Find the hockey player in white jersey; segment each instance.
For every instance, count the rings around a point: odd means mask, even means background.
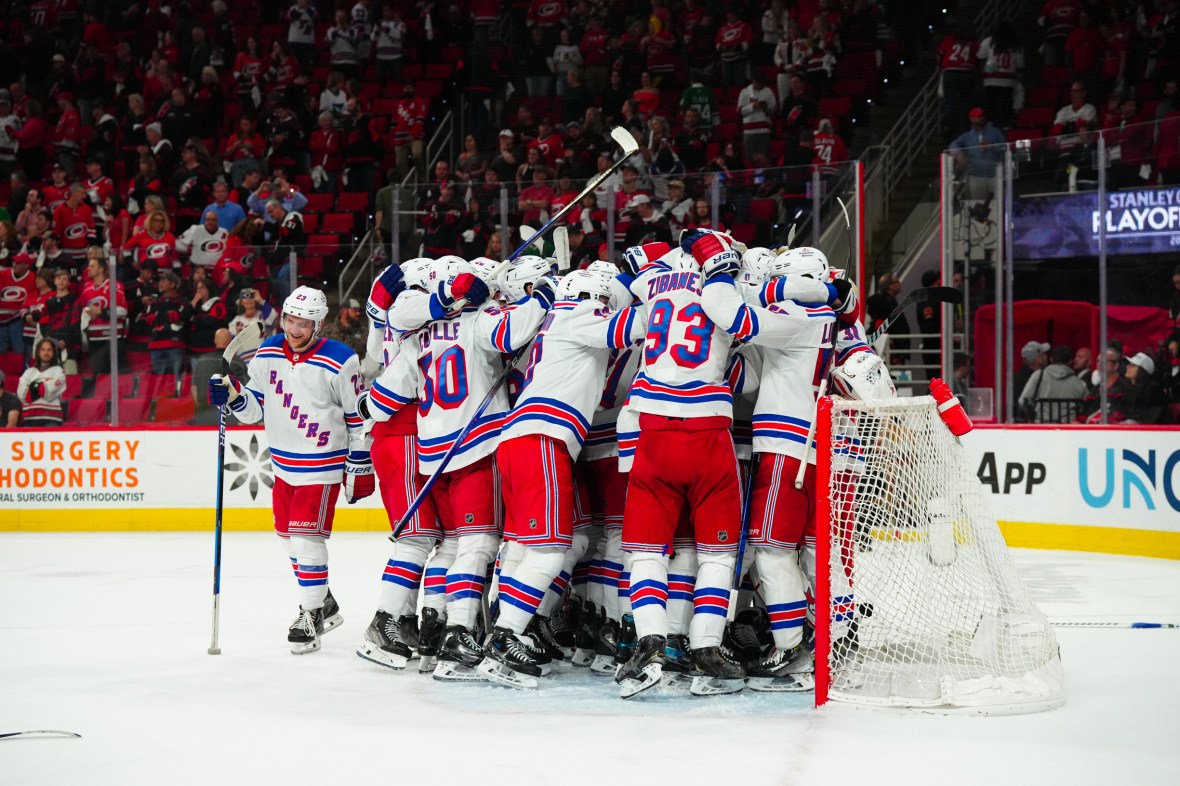
[[[416,341],[387,326],[388,313],[403,292],[407,297],[424,296],[430,259],[418,258],[384,270],[374,284],[367,308],[374,325],[380,324],[383,337],[379,351],[384,369],[369,389],[358,397],[357,410],[367,420],[373,420],[371,453],[381,496],[392,528],[399,521],[422,486],[417,459],[417,413],[416,400],[418,385]],[[432,498],[429,494],[395,543],[381,576],[379,606],[356,653],[362,658],[395,669],[403,669],[421,643],[416,617],[418,593],[429,555],[443,534]],[[439,591],[424,599],[424,631],[428,645],[441,631],[438,620],[443,609],[445,596]],[[445,570],[435,559],[432,568]],[[439,559],[445,559],[445,550],[440,550]]]
[[[775,645],[750,667],[748,684],[752,689],[776,691],[807,690],[812,687],[810,655],[802,638],[806,609],[804,579],[797,553],[814,513],[814,451],[806,442],[820,379],[827,370],[832,347],[846,355],[867,350],[855,326],[856,301],[850,283],[830,277],[826,258],[817,249],[801,248],[790,251],[770,264],[768,273],[789,275],[792,292],[803,301],[774,299],[787,288],[773,279],[760,297],[771,302],[767,308],[745,304],[731,277],[720,272],[711,277],[702,299],[720,319],[732,319],[733,335],[743,341],[761,345],[760,391],[752,420],[755,453],[760,457],[752,489],[749,539]],[[800,462],[808,462],[803,489],[795,490],[794,481]],[[808,282],[818,290],[810,296],[805,292]]]
[[[320,649],[320,635],[343,622],[338,606],[328,587],[328,551],[326,542],[331,533],[335,505],[342,486],[349,504],[374,493],[373,471],[355,401],[364,384],[355,351],[339,342],[318,336],[329,310],[323,292],[301,285],[283,303],[281,326],[285,333],[266,340],[248,365],[249,382],[244,386],[229,375],[214,375],[209,382],[209,403],[228,406],[242,423],[264,423],[275,475],[272,502],[275,530],[285,542],[300,590],[300,614],[288,630],[292,653],[301,654]]]
[[[644,326],[635,309],[611,310],[608,306],[611,292],[608,280],[587,270],[568,273],[558,286],[558,298],[545,318],[531,348],[522,391],[504,422],[497,454],[507,511],[505,538],[525,547],[520,561],[502,561],[499,583],[499,618],[478,670],[492,681],[516,687],[534,687],[541,671],[522,636],[552,584],[560,580],[563,590],[575,558],[573,465],[585,439],[596,407],[611,350],[627,348],[644,336]],[[584,551],[586,534],[579,533],[578,548]]]
[[[417,361],[421,381],[418,393],[418,472],[430,476],[475,414],[503,367],[501,356],[529,345],[554,298],[553,288],[542,282],[525,301],[509,311],[485,304],[491,290],[464,262],[442,267],[438,260],[432,273],[434,289],[426,305],[434,320],[417,332]],[[494,488],[493,455],[508,406],[506,390],[500,389],[474,424],[433,487],[433,495],[443,524],[456,535],[456,554],[447,576],[447,623],[434,674],[440,680],[483,679],[473,670],[482,658],[482,648],[472,635],[485,584],[487,566],[493,560],[499,539]],[[390,324],[400,328],[406,318],[400,306],[390,313]]]

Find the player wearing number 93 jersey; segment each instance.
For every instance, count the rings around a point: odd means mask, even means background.
[[[720,649],[740,531],[740,499],[738,465],[729,429],[732,419],[732,393],[725,380],[732,340],[725,326],[713,321],[700,301],[704,277],[698,262],[723,253],[738,267],[737,254],[708,234],[694,233],[683,237],[681,249],[658,243],[628,250],[627,255],[638,275],[630,288],[647,309],[647,330],[642,367],[630,390],[630,404],[639,414],[640,432],[629,480],[622,538],[624,552],[630,556],[630,599],[639,640],[635,655],[616,675],[625,699],[657,684],[662,672],[668,627],[667,606],[669,549],[682,509],[687,507],[694,529],[699,570],[693,595],[694,613],[688,630],[695,664],[706,676],[740,681],[741,665],[724,659]]]

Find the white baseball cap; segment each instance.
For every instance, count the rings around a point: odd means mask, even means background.
[[[1140,352],[1130,358],[1128,362],[1139,367],[1149,375],[1154,374],[1155,369],[1153,359],[1144,352]]]

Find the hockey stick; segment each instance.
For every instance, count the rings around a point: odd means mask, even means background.
[[[444,455],[432,475],[427,479],[394,528],[390,539],[396,541],[405,528],[472,429],[506,381],[516,362],[531,350],[531,343],[516,352],[490,388],[469,422],[465,425]],[[553,227],[601,183],[620,169],[627,160],[638,151],[638,145],[629,132],[618,126],[609,133],[622,149],[624,155],[609,168],[591,179],[583,190],[507,258],[504,263],[512,262],[531,246],[532,242]]]
[[[0,739],[30,736],[54,736],[80,738],[82,735],[76,732],[57,730],[29,730],[23,731],[4,733],[0,733]]]
[[[219,646],[219,602],[222,544],[224,475],[226,433],[225,412],[226,404],[218,407],[218,447],[215,522],[215,543],[213,587],[213,610],[211,643],[207,651],[211,655],[217,655],[221,653]],[[265,329],[261,321],[256,321],[247,325],[232,339],[223,352],[221,360],[222,373],[228,375],[231,363],[240,352],[257,350],[265,336]]]
[[[748,539],[748,530],[751,511],[751,500],[755,474],[757,470],[760,454],[752,453],[743,492],[741,515],[741,529],[732,585],[732,594],[727,615],[727,621],[732,622],[736,615],[735,606],[737,596],[740,591],[741,579],[743,572],[744,555]]]
[[[554,248],[554,253],[557,263],[558,272],[563,274],[567,272],[571,269],[571,258],[568,234],[568,229],[565,225],[557,227],[553,234]]]
[[[916,289],[907,294],[898,305],[866,338],[866,343],[873,344],[902,314],[906,308],[919,302],[933,301],[942,303],[959,304],[963,303],[963,294],[961,290],[952,287],[937,286]]]

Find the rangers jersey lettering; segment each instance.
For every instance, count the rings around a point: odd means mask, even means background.
[[[280,334],[266,340],[248,365],[249,380],[243,392],[229,407],[245,423],[264,422],[276,476],[294,486],[341,483],[346,455],[351,451],[365,451],[362,420],[356,411],[356,397],[364,385],[355,351],[342,343],[321,337],[307,352],[294,353]]]
[[[570,300],[557,302],[546,316],[531,349],[524,373],[522,389],[512,410],[507,416],[502,432],[502,440],[532,434],[545,435],[564,442],[573,460],[577,459],[590,429],[590,420],[601,399],[601,389],[611,350],[625,350],[644,336],[644,324],[634,307],[614,312],[599,302]]]
[[[677,417],[732,417],[732,395],[725,379],[731,338],[722,327],[711,320],[702,303],[701,292],[703,277],[699,271],[674,269],[664,261],[656,261],[645,268],[632,284],[631,290],[647,308],[647,330],[642,369],[635,379],[630,394],[631,403],[638,412]]]
[[[519,305],[501,309],[494,306],[467,308],[457,315],[433,321],[417,332],[420,387],[418,391],[419,471],[424,474],[433,473],[464,427],[474,419],[475,413],[503,366],[501,355],[514,352],[530,343],[546,313],[544,306],[534,297]],[[494,452],[508,406],[507,392],[502,386],[469,432],[448,466],[448,471],[462,468]],[[390,312],[390,323],[395,324],[400,308]]]

